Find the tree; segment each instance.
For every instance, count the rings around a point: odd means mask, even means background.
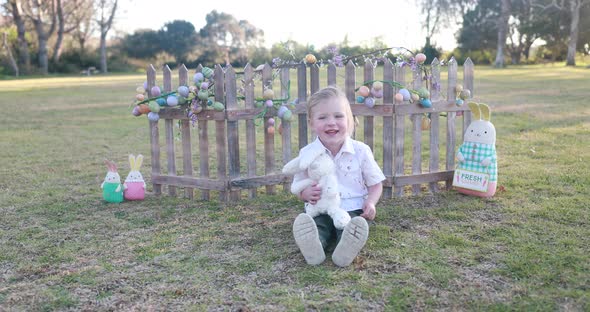
[[[53,62],[59,62],[62,52],[62,44],[65,35],[68,34],[77,29],[83,18],[88,18],[88,7],[87,3],[91,3],[90,0],[56,0],[57,26],[57,36],[54,47],[53,56]]]
[[[429,58],[430,60],[439,53],[431,42],[433,37],[438,33],[440,29],[450,24],[451,20],[454,20],[463,16],[466,8],[474,2],[473,0],[419,0],[424,20],[422,21],[423,27],[426,32],[425,44],[422,50],[425,51],[429,51]]]
[[[121,42],[121,50],[125,52],[129,56],[135,58],[153,58],[158,52],[164,51],[164,47],[161,42],[161,36],[160,32],[148,29],[141,30],[138,30],[132,34],[126,35],[124,39]]]
[[[97,7],[96,12],[100,15],[96,20],[100,33],[100,69],[102,73],[107,73],[107,62],[106,39],[107,35],[111,28],[113,24],[114,17],[117,9],[118,0],[96,0]]]
[[[9,61],[15,72],[15,76],[18,77],[19,75],[19,69],[17,63],[14,58],[12,54],[11,47],[9,46],[7,38],[8,36],[6,32],[3,32],[3,36],[2,47],[6,50],[9,60]]]
[[[507,35],[508,31],[508,25],[510,14],[511,4],[510,0],[501,0],[501,11],[500,15],[498,19],[498,23],[497,30],[498,28],[497,39],[497,43],[496,58],[494,64],[495,67],[500,68],[505,66],[504,53],[504,48],[506,44]]]
[[[457,40],[459,49],[463,52],[466,52],[474,50],[491,50],[496,48],[497,38],[497,23],[500,13],[500,3],[496,1],[480,1],[474,8],[467,11],[463,17],[462,26],[458,34]]]
[[[37,36],[38,46],[38,60],[41,73],[45,75],[48,74],[48,47],[47,49],[48,40],[55,31],[57,23],[56,4],[56,0],[38,1],[40,0],[28,0],[23,6],[23,10],[25,13],[26,17],[32,21]]]
[[[31,65],[30,56],[28,42],[26,39],[26,33],[25,20],[22,14],[22,9],[20,0],[8,0],[9,7],[6,8],[11,12],[17,31],[18,53],[19,62],[24,66],[25,74],[31,71]]]
[[[180,64],[186,62],[186,56],[193,50],[196,45],[197,37],[197,33],[194,27],[190,22],[180,20],[176,20],[172,22],[166,23],[158,33],[160,40],[160,45],[161,49],[174,56],[177,63]]]

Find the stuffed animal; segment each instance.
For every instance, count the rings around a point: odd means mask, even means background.
[[[108,169],[105,179],[101,185],[101,189],[103,189],[103,198],[108,202],[115,203],[119,203],[123,201],[123,195],[124,187],[121,183],[120,177],[117,171],[117,167],[115,163],[105,159],[105,163]]]
[[[146,186],[145,182],[139,170],[142,164],[143,158],[141,154],[136,157],[130,153],[129,157],[130,169],[131,170],[125,180],[124,185],[124,198],[127,200],[143,200],[145,196],[145,192]]]
[[[494,126],[490,121],[491,114],[490,109],[486,104],[480,104],[472,102],[468,104],[473,116],[472,121],[468,127],[464,136],[464,142],[460,147],[457,153],[458,164],[454,175],[453,184],[456,190],[464,194],[482,197],[490,197],[494,195],[496,191],[497,181],[497,158],[495,145],[496,139],[496,131]]]
[[[287,163],[282,170],[283,173],[291,175],[303,171],[307,171],[308,178],[293,183],[291,187],[291,192],[298,195],[301,191],[317,182],[322,189],[321,197],[315,205],[309,204],[306,205],[306,213],[313,218],[321,214],[328,214],[333,220],[334,226],[339,229],[343,229],[344,227],[351,219],[348,213],[344,210],[340,208],[340,197],[337,178],[335,172],[335,166],[334,162],[325,150],[307,150],[305,154],[301,155]]]

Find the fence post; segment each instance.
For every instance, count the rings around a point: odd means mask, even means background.
[[[440,113],[436,112],[430,113],[430,149],[429,172],[433,173],[439,171],[439,119]],[[433,102],[440,100],[440,63],[438,59],[434,58],[430,66],[431,70],[430,85],[431,83],[431,99]],[[429,182],[429,190],[433,193],[438,192],[438,182]]]
[[[393,115],[383,117],[383,172],[386,177],[393,177],[393,130],[394,126],[393,119]],[[386,59],[384,63],[383,74],[383,81],[394,81],[394,66],[390,59]],[[394,89],[392,85],[386,82],[383,86],[383,103],[393,103],[394,106]],[[386,185],[383,190],[383,198],[392,198],[392,187]]]
[[[446,152],[446,170],[454,170],[455,147],[456,143],[456,135],[455,122],[456,112],[447,112],[447,129]],[[455,90],[457,83],[457,63],[453,56],[448,63],[448,71],[447,102],[455,102]],[[451,190],[452,184],[452,178],[446,181],[446,188]]]
[[[192,152],[191,141],[190,120],[186,119],[182,119],[181,122],[182,151],[183,157],[183,176],[188,177],[192,177],[193,175]],[[180,67],[178,72],[179,76],[179,86],[188,86],[188,70],[183,63]],[[194,189],[189,187],[185,187],[185,195],[187,198],[192,199],[194,195]]]
[[[265,174],[270,174],[274,172],[275,165],[274,146],[274,133],[270,133],[268,130],[268,121],[271,117],[264,116],[264,122],[263,129],[264,127],[265,166]],[[262,70],[262,91],[264,92],[265,89],[272,89],[273,85],[272,72],[271,66],[267,63],[265,63]],[[267,194],[275,194],[275,185],[267,185],[266,190]]]
[[[227,175],[226,171],[227,163],[226,159],[227,155],[226,149],[227,147],[226,136],[226,120],[215,120],[216,130],[216,141],[217,163],[217,176],[220,181],[227,181]],[[215,66],[214,73],[214,80],[215,100],[223,103],[225,98],[224,91],[224,72],[219,64]],[[227,201],[227,191],[219,191],[219,199],[222,203]]]
[[[155,176],[160,175],[161,171],[160,166],[160,151],[159,136],[158,121],[149,121],[150,134],[151,156],[152,177]],[[156,72],[154,67],[151,64],[147,69],[147,75],[148,97],[151,97],[151,88],[156,85]],[[155,195],[160,195],[162,185],[160,184],[153,183],[153,191]]]
[[[238,132],[238,121],[231,121],[227,120],[227,131],[229,162],[229,175],[230,179],[238,178],[240,174],[239,139]],[[225,73],[225,96],[226,110],[234,110],[238,109],[237,96],[236,74],[232,66],[229,65]],[[241,196],[241,192],[239,190],[230,192],[230,200],[235,201],[239,200]]]
[[[246,119],[246,126],[247,170],[247,176],[252,177],[256,176],[256,130],[255,121],[252,119]],[[247,109],[254,109],[255,105],[254,86],[254,70],[249,62],[244,69],[244,85],[245,107]],[[250,198],[255,198],[257,194],[257,188],[252,188],[249,193]]]

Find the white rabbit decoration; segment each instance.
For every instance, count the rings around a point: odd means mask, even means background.
[[[301,171],[307,170],[308,178],[304,179],[292,184],[291,188],[291,192],[298,195],[301,191],[317,182],[322,189],[321,197],[315,205],[310,204],[306,204],[306,213],[313,218],[321,214],[328,214],[333,220],[335,228],[342,229],[351,220],[350,215],[344,210],[340,208],[340,197],[337,178],[335,172],[335,166],[334,162],[325,150],[315,150],[317,151],[308,150],[304,155],[300,155],[286,164],[282,170],[284,174],[292,175]]]
[[[143,157],[141,154],[136,157],[132,154],[129,155],[130,170],[131,170],[125,180],[124,185],[125,189],[124,198],[128,200],[142,200],[145,198],[145,194],[146,184],[140,171],[139,170],[141,166],[143,161]]]
[[[496,131],[494,126],[490,121],[491,114],[490,109],[486,104],[480,104],[472,102],[467,104],[474,115],[472,121],[468,127],[464,136],[464,142],[460,147],[456,156],[458,163],[454,174],[453,185],[457,191],[464,194],[482,197],[490,197],[495,194],[497,185],[497,157],[495,145],[496,139]]]

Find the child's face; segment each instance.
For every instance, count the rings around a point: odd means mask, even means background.
[[[310,124],[313,130],[319,137],[322,143],[335,155],[340,149],[348,136],[348,124],[347,115],[345,109],[345,105],[348,105],[348,100],[341,98],[332,98],[326,102],[315,105],[312,109]]]

